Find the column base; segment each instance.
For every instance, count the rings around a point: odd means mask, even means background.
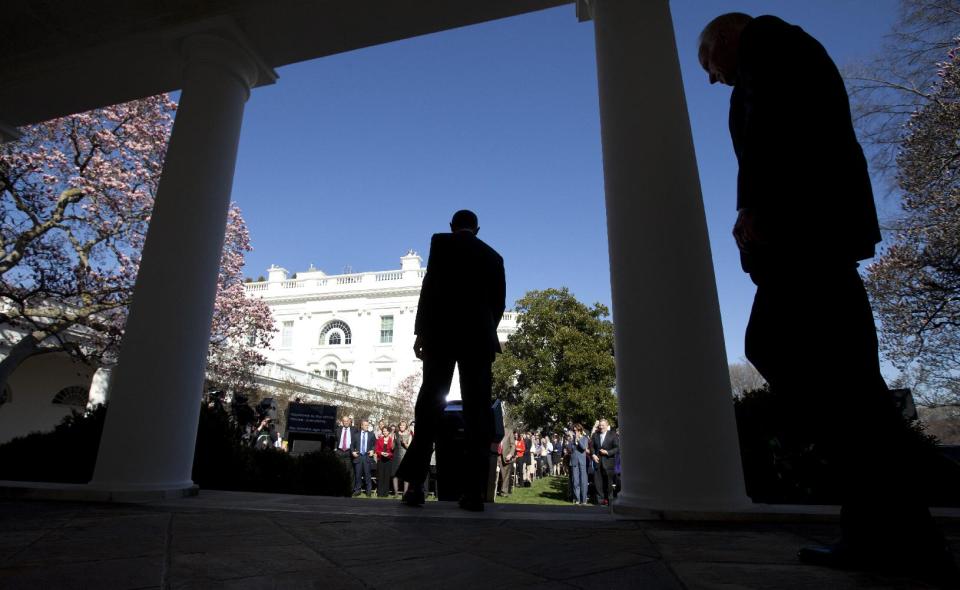
[[[840,507],[832,505],[809,505],[765,504],[753,503],[746,497],[741,501],[733,501],[725,503],[668,502],[647,497],[633,497],[622,492],[611,505],[611,512],[614,517],[621,520],[722,522],[731,523],[839,523]]]
[[[0,499],[56,500],[62,501],[135,503],[147,503],[199,495],[199,487],[191,482],[167,485],[135,486],[120,484],[113,486],[106,484],[79,484],[48,482],[0,481]]]

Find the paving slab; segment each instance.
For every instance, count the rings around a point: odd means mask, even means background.
[[[5,566],[0,569],[0,588],[7,590],[33,590],[46,589],[69,590],[129,590],[156,587],[160,586],[164,556],[160,556],[123,559],[112,559],[73,563],[47,564],[28,566]]]
[[[457,509],[455,504],[432,502],[418,511],[387,501],[205,492],[200,497],[135,506],[130,505],[0,500],[0,589],[41,588],[283,589],[436,588],[459,590],[482,588],[538,590],[573,588],[713,589],[872,588],[930,588],[917,581],[899,577],[815,568],[799,564],[795,557],[798,546],[832,540],[838,532],[836,525],[629,521],[614,519],[608,511],[568,507],[498,507],[478,515]],[[951,521],[944,524],[948,537],[960,542],[960,525]]]

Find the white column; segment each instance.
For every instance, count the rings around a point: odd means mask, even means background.
[[[118,365],[114,373],[108,412],[91,488],[120,491],[174,491],[192,487],[191,473],[209,336],[244,105],[259,74],[264,71],[253,55],[232,40],[208,34],[196,34],[185,39],[182,46],[185,61],[182,92],[144,249]]]
[[[589,0],[595,27],[612,296],[615,333],[623,489],[613,509],[624,513],[636,508],[675,510],[727,510],[747,506],[714,274],[694,150],[668,0]]]

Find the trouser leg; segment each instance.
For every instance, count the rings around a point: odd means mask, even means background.
[[[492,391],[492,354],[484,354],[479,356],[461,357],[458,361],[464,412],[466,451],[464,470],[464,492],[470,494],[483,496],[489,472],[489,459],[491,455],[491,444],[497,441],[494,433],[493,412],[491,405]]]
[[[368,455],[367,457],[362,458],[361,463],[363,467],[363,475],[365,479],[365,490],[368,495],[372,492],[372,472],[373,468],[371,459]]]
[[[354,486],[353,491],[358,493],[361,489],[362,481],[362,471],[361,460],[359,460],[351,465],[354,472]]]
[[[415,408],[416,432],[408,449],[397,471],[397,476],[416,485],[421,485],[426,478],[431,456],[437,437],[443,411],[446,405],[446,397],[449,392],[456,359],[431,356],[424,360],[423,367],[424,375]]]
[[[902,419],[898,416],[880,371],[875,327],[867,296],[855,267],[821,270],[760,277],[746,336],[746,355],[784,402],[780,419],[785,438],[813,442],[835,459],[831,477],[838,483],[842,504],[842,527],[844,540],[854,545],[900,547],[942,545],[942,538],[934,524],[922,496],[923,474],[918,472],[918,458],[911,450]],[[824,381],[821,372],[812,371],[809,360],[813,355],[835,369],[830,380]]]

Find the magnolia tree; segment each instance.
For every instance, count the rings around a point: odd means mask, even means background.
[[[165,94],[58,119],[23,128],[20,140],[0,145],[0,321],[12,328],[3,335],[10,352],[0,363],[0,386],[4,385],[15,369],[33,355],[64,350],[87,362],[105,365],[115,361],[123,331],[176,106]],[[245,252],[250,250],[249,237],[239,209],[232,206],[220,273],[210,352],[211,370],[230,383],[241,381],[238,369],[262,362],[252,345],[266,346],[273,328],[265,303],[243,297],[240,272]]]
[[[956,39],[946,62],[939,64],[937,80],[929,91],[930,100],[916,111],[906,125],[897,161],[899,186],[903,194],[902,211],[892,243],[868,270],[867,283],[880,324],[880,343],[886,357],[901,370],[903,385],[913,386],[917,391],[919,401],[927,405],[960,404],[960,147],[960,39]]]
[[[421,369],[405,378],[397,385],[394,395],[397,401],[397,410],[401,418],[410,421],[414,415],[415,404],[418,397],[420,387],[422,383],[423,373]]]

